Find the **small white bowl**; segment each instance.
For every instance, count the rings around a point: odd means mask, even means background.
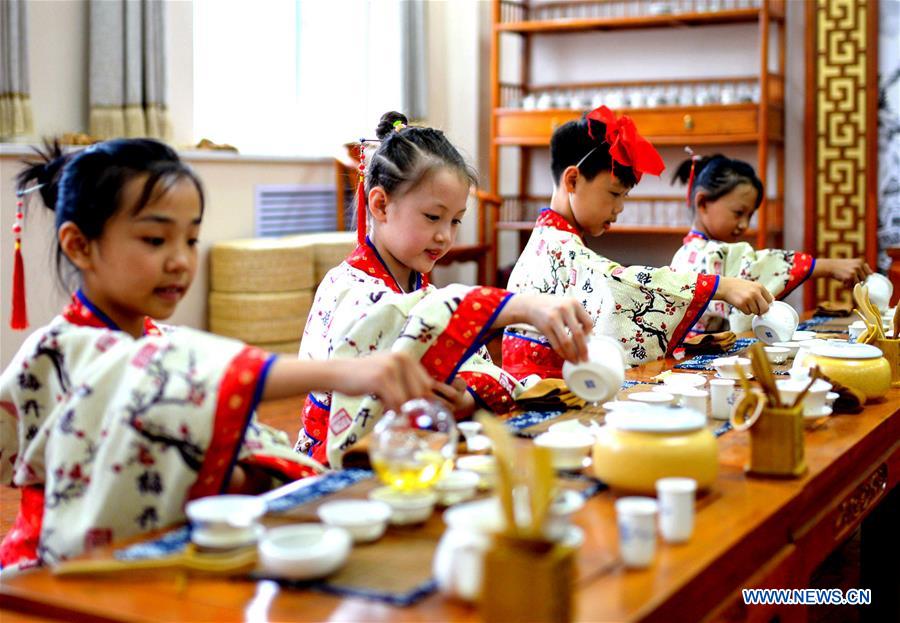
[[[492,444],[490,439],[488,436],[481,434],[477,434],[466,440],[466,448],[469,453],[482,453],[486,452],[492,448]]]
[[[231,527],[227,529],[198,527],[191,530],[191,541],[202,548],[213,549],[232,549],[254,545],[258,542],[265,532],[265,528],[261,524],[255,523],[248,526],[240,527]]]
[[[664,391],[651,391],[647,392],[637,392],[628,394],[627,399],[640,403],[664,406],[673,404],[676,398],[674,394]]]
[[[706,379],[703,375],[688,373],[673,373],[665,377],[663,381],[664,385],[679,388],[700,388],[706,384]]]
[[[363,543],[375,541],[384,534],[391,514],[391,508],[386,503],[367,500],[334,500],[323,504],[317,509],[317,514],[321,521],[327,525],[343,528],[349,532],[355,543]]]
[[[834,403],[839,397],[839,393],[831,391],[827,393],[825,397],[825,405],[830,408],[833,408]]]
[[[444,506],[449,506],[466,501],[474,497],[480,480],[480,475],[473,471],[463,470],[454,470],[439,480],[435,485],[435,491],[438,495],[438,503]]]
[[[456,424],[457,427],[467,441],[482,432],[482,423],[475,421],[463,421]]]
[[[748,378],[752,377],[751,360],[743,357],[720,357],[712,361],[712,365],[717,371],[721,378],[737,380],[741,378],[738,372],[739,365],[743,369],[744,373]]]
[[[815,339],[817,335],[815,331],[804,330],[794,331],[791,341],[800,342]]]
[[[412,493],[403,493],[386,486],[372,490],[369,494],[370,499],[387,503],[391,509],[390,524],[395,525],[408,525],[422,523],[430,517],[437,501],[437,494],[432,491],[424,491]]]
[[[788,342],[776,342],[771,346],[774,347],[785,348],[789,351],[788,355],[788,359],[793,359],[796,355],[800,346],[799,342],[790,341]]]
[[[537,436],[534,440],[535,445],[550,448],[552,452],[552,464],[555,469],[564,470],[582,469],[587,454],[594,445],[595,439],[593,435],[589,433],[567,432],[556,431],[547,432]]]
[[[787,360],[790,352],[789,348],[770,346],[764,347],[767,360],[771,363],[776,364],[784,364]]]
[[[244,495],[215,495],[201,498],[188,502],[185,508],[186,515],[193,526],[207,530],[225,530],[250,526],[256,523],[266,512],[266,505],[264,500],[256,496]]]
[[[346,561],[352,547],[352,538],[345,529],[319,524],[297,524],[278,527],[269,530],[261,540],[258,547],[261,566],[265,573],[275,577],[296,580],[306,580],[324,577],[338,570]]]

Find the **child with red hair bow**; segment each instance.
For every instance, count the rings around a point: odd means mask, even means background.
[[[711,300],[724,300],[747,313],[765,313],[773,296],[760,284],[733,278],[641,266],[624,267],[586,247],[584,236],[599,236],[606,232],[624,208],[624,198],[645,172],[658,176],[664,169],[663,161],[651,143],[641,136],[630,117],[617,118],[605,105],[577,120],[558,127],[551,138],[551,169],[555,187],[549,208],[541,212],[530,239],[512,271],[508,287],[509,291],[577,297],[594,322],[593,334],[611,336],[622,345],[629,363],[639,363],[671,354],[702,314]],[[562,360],[549,349],[544,337],[529,328],[511,327],[505,331],[503,342],[503,368],[519,379],[534,374],[546,377],[561,377]]]

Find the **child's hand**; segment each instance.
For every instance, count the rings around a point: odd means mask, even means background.
[[[445,404],[451,411],[457,419],[463,418],[474,412],[476,404],[473,396],[469,392],[465,382],[461,377],[456,377],[450,385],[439,383],[436,384],[433,390],[433,396]]]
[[[769,304],[774,300],[771,293],[758,282],[730,277],[720,277],[718,287],[714,299],[727,302],[745,314],[752,315],[759,315],[768,312]]]
[[[531,324],[548,339],[553,349],[566,360],[576,362],[587,361],[587,335],[593,330],[593,323],[590,316],[575,298],[541,294],[516,294],[508,304],[513,306],[519,321]]]
[[[408,400],[415,398],[430,398],[436,384],[419,362],[406,353],[379,353],[361,359],[349,360],[333,360],[327,363],[346,367],[342,374],[336,375],[335,390],[351,396],[374,394],[383,402],[386,409],[397,409]]]
[[[842,282],[849,287],[852,287],[855,283],[863,281],[873,272],[863,258],[851,258],[849,259],[823,259],[817,260],[817,263],[822,262],[826,263],[825,270],[833,278]]]

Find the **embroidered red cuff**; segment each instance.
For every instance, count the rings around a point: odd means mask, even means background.
[[[267,365],[271,360],[270,355],[261,349],[247,346],[233,359],[220,384],[213,426],[213,435],[195,483],[189,491],[188,500],[220,493],[230,473],[243,439],[246,426],[256,405],[255,399],[261,387]]]
[[[676,348],[680,346],[689,331],[701,317],[705,311],[717,289],[719,281],[719,276],[702,273],[697,275],[694,296],[681,321],[676,328],[668,344],[666,354],[671,355]]]
[[[475,287],[465,296],[453,314],[446,328],[422,356],[421,363],[436,380],[446,382],[452,377],[459,366],[466,359],[478,348],[497,314],[511,295],[507,290],[489,287]]]
[[[241,460],[241,464],[260,468],[269,472],[273,472],[282,479],[286,481],[292,481],[315,475],[316,471],[309,466],[280,457],[261,455],[253,455]]]
[[[520,381],[526,377],[535,374],[543,378],[562,378],[563,359],[547,344],[535,339],[508,333],[503,336],[502,347],[502,364],[504,370]]]
[[[787,296],[809,278],[812,274],[815,264],[815,260],[811,255],[801,252],[795,252],[793,255],[793,261],[790,269],[788,281],[783,291],[776,298],[780,300]]]
[[[514,388],[513,381],[502,372],[499,379],[484,373],[473,371],[463,371],[458,374],[465,382],[468,387],[475,393],[482,406],[487,408],[495,414],[503,414],[509,412],[514,406],[514,401],[512,393]]]

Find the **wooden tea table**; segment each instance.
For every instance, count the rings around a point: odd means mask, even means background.
[[[748,452],[748,433],[731,431],[718,438],[720,471],[714,490],[698,499],[695,533],[689,544],[674,546],[660,542],[654,565],[647,571],[625,571],[618,556],[613,504],[616,494],[607,490],[590,499],[573,520],[585,531],[585,541],[578,555],[578,579],[575,591],[576,620],[589,621],[652,620],[656,621],[739,620],[768,620],[777,614],[781,621],[807,620],[806,606],[743,606],[740,588],[800,588],[809,586],[810,573],[863,522],[863,561],[882,582],[898,582],[897,558],[900,490],[900,390],[891,390],[885,400],[867,406],[861,414],[834,416],[806,434],[807,474],[795,480],[754,479],[743,474]],[[167,574],[127,578],[56,579],[48,570],[36,570],[1,582],[3,620],[16,611],[32,616],[74,620],[118,621],[229,620],[287,621],[326,620],[368,621],[477,620],[476,608],[433,594],[409,608],[395,608],[378,602],[281,587],[273,581],[232,580],[193,576],[182,582]],[[676,364],[668,359],[629,371],[631,380],[652,382],[652,377]],[[441,519],[436,514],[422,530],[441,531]]]

